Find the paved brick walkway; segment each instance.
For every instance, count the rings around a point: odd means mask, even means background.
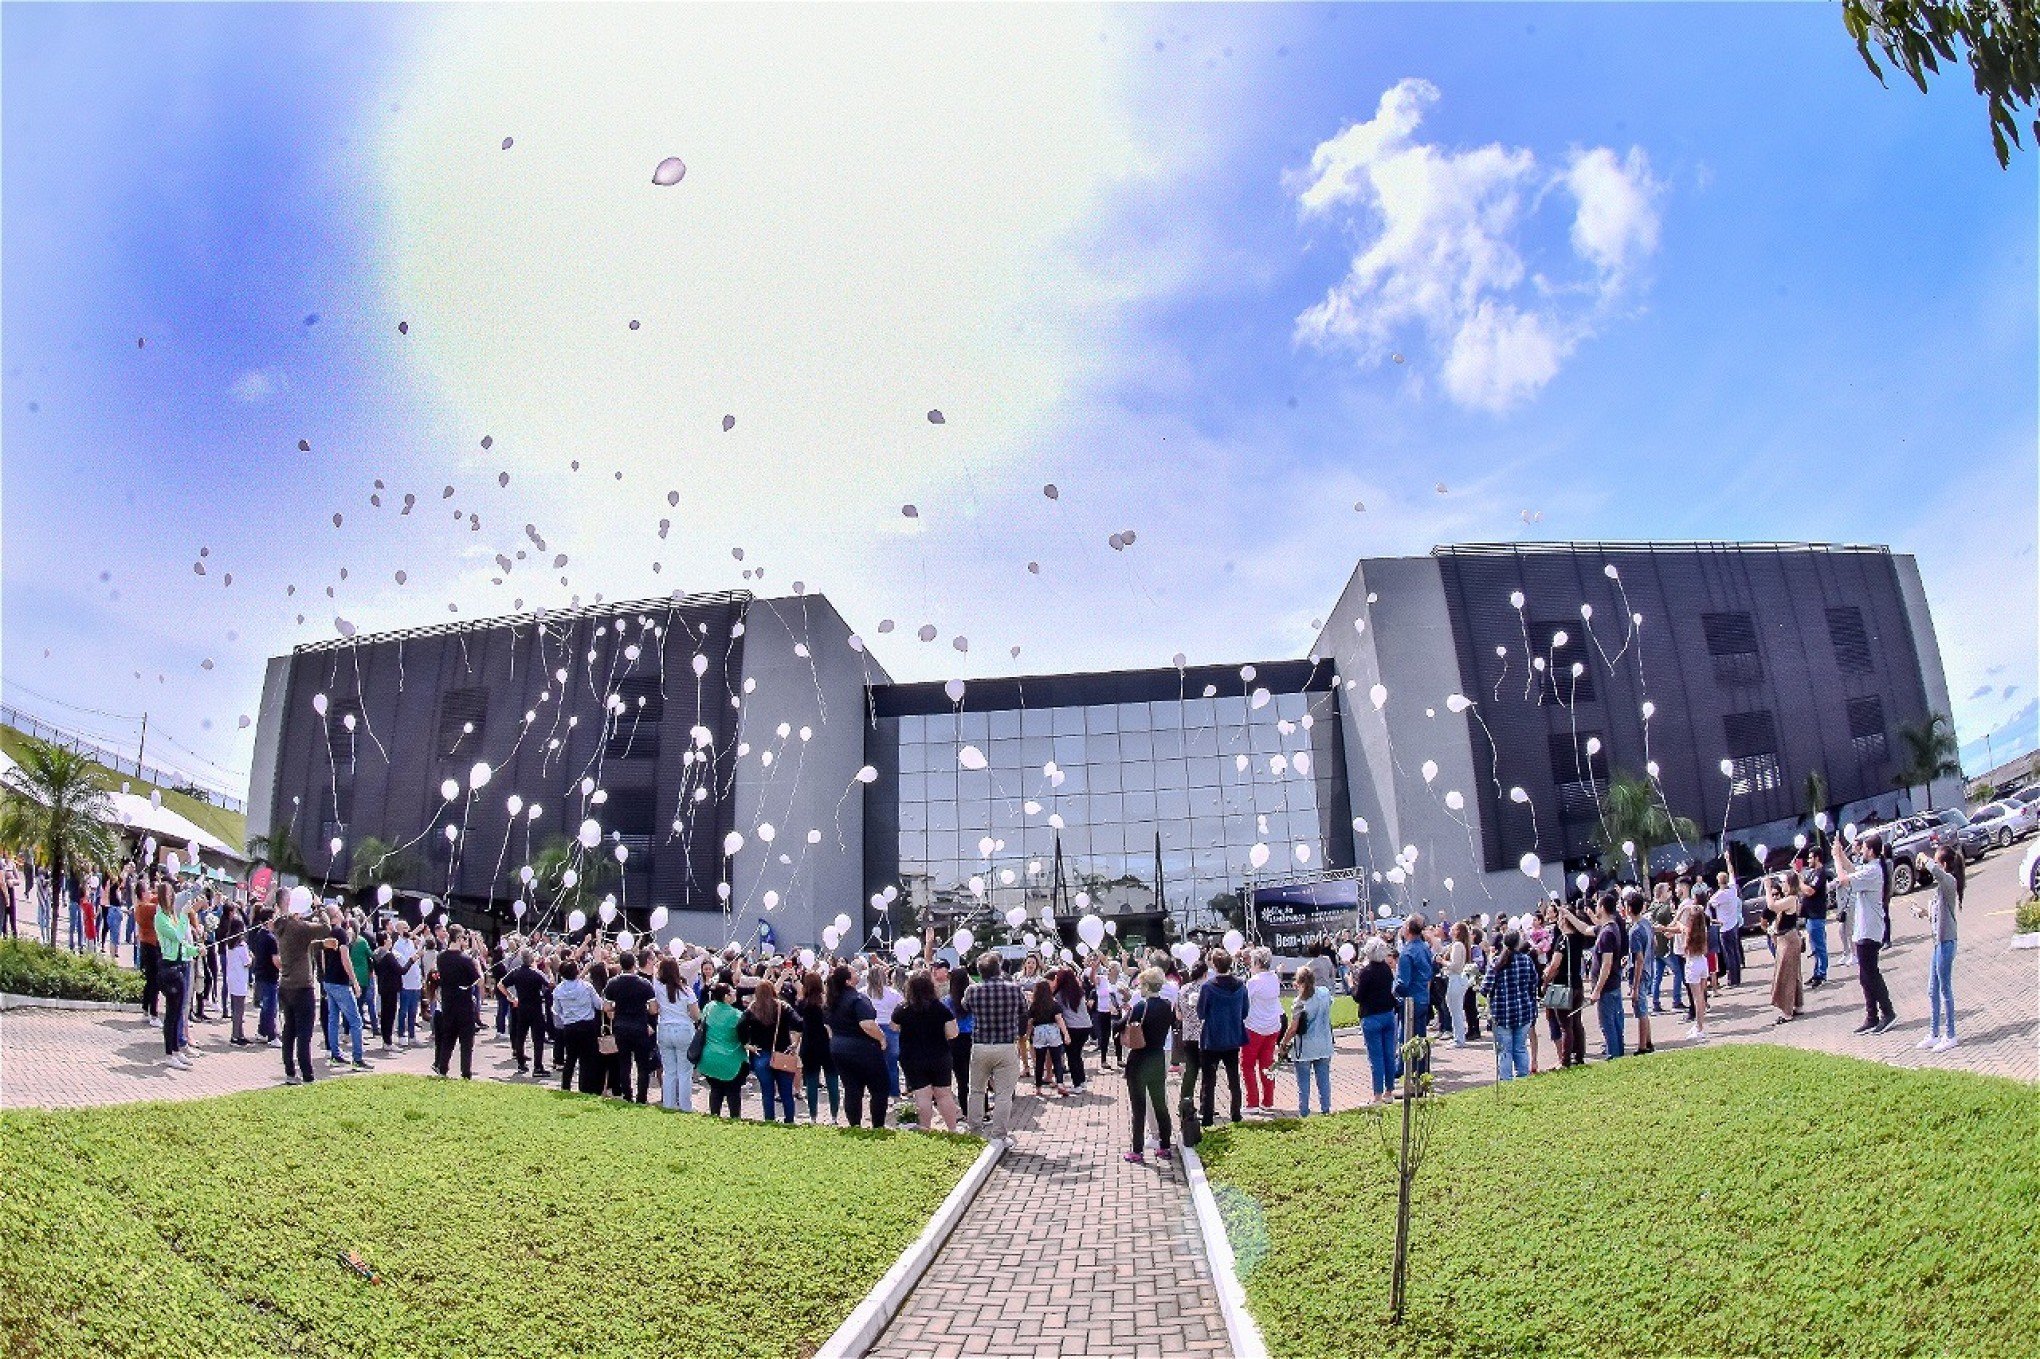
[[[1022,1096],[1015,1107],[1018,1141],[874,1352],[889,1356],[973,1355],[1057,1359],[1225,1354],[1228,1345],[1179,1166],[1123,1164],[1127,1127],[1123,1084],[1116,1072],[1095,1076],[1088,1094],[1065,1101]],[[1902,1022],[1883,1037],[1854,1036],[1862,1011],[1854,967],[1837,951],[1829,986],[1809,993],[1804,1018],[1775,1028],[1767,1005],[1772,966],[1761,940],[1753,939],[1745,984],[1723,997],[1710,1026],[1719,1041],[1769,1041],[1907,1066],[1945,1066],[2033,1081],[2040,1076],[2040,950],[2009,951],[2018,851],[1974,867],[1955,971],[1962,1046],[1948,1055],[1917,1050],[1927,1024],[1925,925],[1910,914],[1920,895],[1902,900],[1885,970]],[[223,1023],[198,1026],[196,1069],[175,1074],[160,1067],[157,1032],[129,1013],[28,1010],[0,1013],[0,1108],[61,1107],[153,1099],[198,1098],[279,1083],[282,1065],[274,1049],[228,1047]],[[1357,1031],[1339,1035],[1333,1077],[1335,1109],[1356,1108],[1368,1095],[1367,1063]],[[1493,1049],[1482,1041],[1457,1050],[1441,1044],[1435,1064],[1444,1089],[1467,1088],[1493,1079]],[[477,1077],[507,1078],[513,1069],[508,1044],[483,1037],[476,1050]],[[428,1056],[422,1049],[375,1062],[378,1071],[424,1073]],[[1655,1036],[1662,1048],[1685,1046],[1683,1018],[1668,1016]],[[1277,1070],[1278,1106],[1294,1109],[1294,1075]],[[1590,1052],[1599,1053],[1599,1033],[1588,1023]]]

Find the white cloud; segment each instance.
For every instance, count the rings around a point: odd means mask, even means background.
[[[260,370],[250,370],[239,375],[231,385],[231,394],[239,401],[250,404],[261,403],[273,394],[276,384],[268,374]]]
[[[1618,158],[1608,147],[1574,152],[1562,172],[1543,166],[1531,150],[1491,144],[1462,152],[1414,140],[1425,111],[1441,96],[1429,82],[1404,78],[1381,96],[1373,119],[1350,125],[1314,150],[1308,171],[1290,180],[1303,218],[1334,220],[1361,239],[1344,277],[1297,319],[1296,338],[1320,347],[1350,349],[1363,365],[1376,365],[1421,340],[1441,354],[1445,391],[1460,404],[1500,413],[1534,396],[1597,325],[1608,307],[1631,289],[1637,271],[1658,245],[1660,189],[1640,148]],[[1590,302],[1578,299],[1579,287],[1532,273],[1525,260],[1538,214],[1552,188],[1564,189],[1577,206],[1570,234],[1571,251],[1589,275]]]

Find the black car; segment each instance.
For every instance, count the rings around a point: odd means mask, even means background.
[[[1922,883],[1913,861],[1918,855],[1929,854],[1946,843],[1956,845],[1967,863],[1983,858],[1990,848],[1989,836],[1983,829],[1971,827],[1965,813],[1951,808],[1909,816],[1859,832],[1859,839],[1873,833],[1881,838],[1892,854],[1892,894],[1906,895]]]

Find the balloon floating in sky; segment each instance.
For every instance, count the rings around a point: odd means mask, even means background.
[[[927,413],[926,417],[929,423],[937,425],[941,425],[945,423],[945,418],[942,411],[938,409],[930,409]]]
[[[732,430],[736,422],[733,414],[725,414],[722,420],[722,428],[724,432],[728,432]]]
[[[958,751],[958,762],[961,767],[968,770],[982,770],[987,768],[988,762],[984,753],[974,745],[967,745]]]
[[[665,187],[676,185],[684,179],[686,172],[686,164],[678,157],[667,157],[658,163],[653,174],[652,181],[654,185]]]
[[[1540,877],[1543,865],[1535,853],[1525,853],[1519,862],[1519,869],[1526,876],[1534,879]]]

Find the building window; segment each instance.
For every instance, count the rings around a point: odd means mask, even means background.
[[[1549,704],[1571,705],[1594,700],[1596,695],[1593,672],[1589,663],[1583,622],[1576,620],[1570,622],[1533,622],[1530,626],[1535,658],[1544,662],[1540,688],[1540,701]]]
[[[479,750],[486,720],[488,693],[487,688],[463,688],[449,691],[442,697],[437,732],[438,751],[442,757],[462,755]]]
[[[1589,822],[1599,819],[1601,799],[1609,778],[1607,753],[1599,732],[1582,730],[1552,735],[1549,740],[1554,782],[1563,820],[1570,822]]]
[[[1873,696],[1849,700],[1847,707],[1852,746],[1860,762],[1869,765],[1881,764],[1887,756],[1887,742],[1884,711],[1881,698]]]
[[[613,718],[605,754],[612,759],[652,758],[658,754],[664,699],[656,676],[635,676],[622,679],[616,691],[624,706]]]
[[[337,838],[343,842],[343,853],[348,849],[347,843],[352,816],[353,787],[351,781],[338,783],[337,787],[330,786],[321,797],[323,815],[321,821],[320,849],[329,850],[333,840]]]
[[[1762,680],[1763,672],[1756,631],[1751,613],[1746,612],[1710,612],[1702,614],[1702,623],[1717,682],[1727,685],[1748,685]]]
[[[1845,674],[1867,674],[1873,671],[1873,659],[1862,611],[1853,605],[1826,609],[1826,617],[1838,668]]]
[[[1731,764],[1731,790],[1734,796],[1773,791],[1784,786],[1782,767],[1775,752],[1776,740],[1775,722],[1769,709],[1726,715],[1723,720],[1725,740]]]

